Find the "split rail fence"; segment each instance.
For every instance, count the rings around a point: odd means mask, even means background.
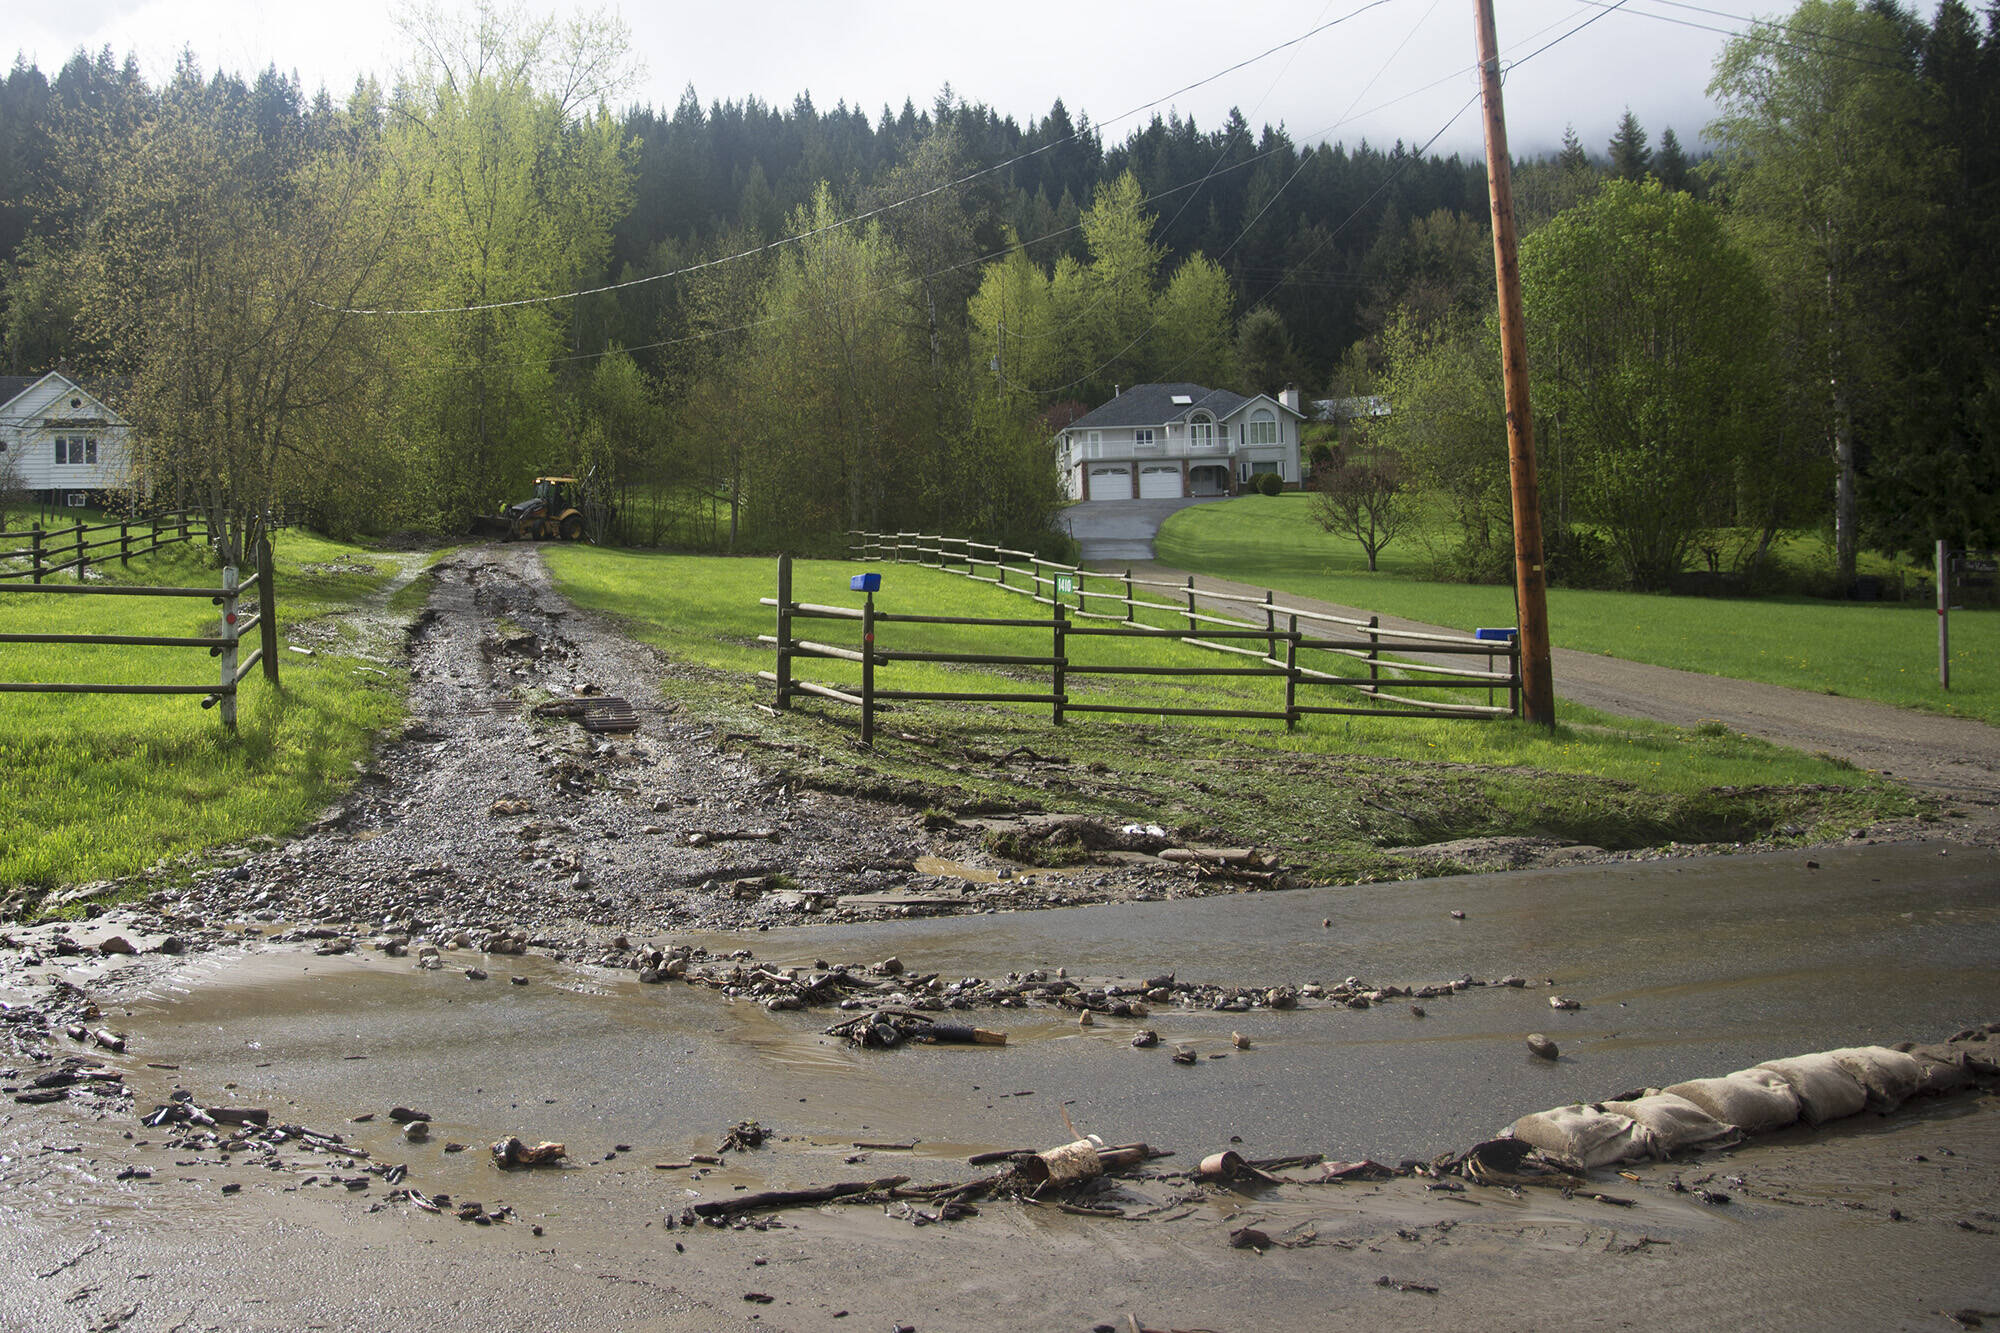
[[[1289,730],[1309,715],[1490,719],[1519,713],[1519,650],[1512,630],[1483,632],[1492,637],[1443,635],[1382,627],[1374,615],[1365,621],[1281,605],[1269,591],[1260,599],[1118,574],[1090,571],[984,543],[914,534],[856,533],[855,554],[863,561],[900,561],[957,573],[1024,596],[1051,609],[1048,618],[988,618],[914,615],[876,611],[872,593],[861,608],[797,602],[792,598],[790,558],[779,557],[777,597],[760,600],[776,609],[776,634],[759,637],[776,648],[776,670],[758,674],[776,686],[776,707],[786,709],[798,694],[826,698],[862,709],[862,743],[871,745],[877,704],[885,701],[986,702],[1047,706],[1058,727],[1070,713],[1253,718],[1284,722]],[[1080,700],[1069,693],[1071,677],[1174,679],[1263,678],[1282,684],[1282,707],[1170,706],[1114,693]],[[1045,655],[884,649],[876,646],[876,626],[901,624],[1048,631],[1051,650]],[[901,662],[993,666],[1016,673],[1048,671],[1046,689],[954,691],[887,689],[877,686],[876,670]],[[1174,642],[1247,660],[1230,666],[1107,664],[1078,660],[1076,639]],[[860,686],[847,688],[799,679],[793,667],[799,658],[821,658],[859,664]],[[796,637],[799,620],[854,621],[861,634],[855,647]],[[1213,602],[1242,604],[1258,614],[1262,624],[1200,608]],[[1475,691],[1485,688],[1489,702],[1424,697],[1424,691]],[[1175,624],[1141,624],[1141,611],[1165,613]],[[1328,701],[1322,689],[1351,690],[1359,699]],[[1167,603],[1141,593],[1171,588],[1177,599]],[[1485,669],[1448,663],[1485,657]]]
[[[26,579],[40,585],[49,575],[73,571],[80,577],[91,565],[108,563],[114,556],[127,567],[134,557],[146,555],[176,544],[208,539],[204,522],[185,511],[136,521],[126,520],[90,525],[77,522],[66,528],[44,529],[39,522],[13,539],[27,538],[28,544],[0,550],[0,583]],[[115,530],[117,536],[95,537]]]
[[[186,587],[89,583],[81,580],[91,550],[119,544],[124,559],[179,542],[206,538],[206,531],[182,514],[172,528],[153,527],[153,541],[141,547],[131,537],[132,524],[105,524],[73,531],[74,544],[53,547],[54,553],[69,558],[44,565],[42,534],[37,529],[33,547],[18,551],[0,551],[0,559],[35,552],[33,569],[0,573],[0,595],[83,596],[137,598],[208,598],[220,611],[215,632],[205,635],[91,634],[20,632],[0,633],[0,644],[89,645],[152,648],[204,648],[220,662],[217,683],[17,682],[0,680],[0,693],[199,695],[204,709],[219,705],[221,722],[230,732],[236,730],[237,696],[242,683],[261,662],[266,680],[275,687],[279,682],[275,595],[269,543],[260,541],[254,554],[255,568],[246,579],[234,565],[220,570],[220,587]],[[114,528],[126,529],[119,538],[84,544],[82,535]],[[75,569],[77,582],[47,582],[46,575]],[[254,629],[259,635],[256,648],[242,657],[243,641]],[[246,599],[254,597],[256,609],[245,615],[241,608]],[[18,581],[32,573],[33,582]]]

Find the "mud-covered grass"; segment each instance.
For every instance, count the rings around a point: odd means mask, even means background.
[[[724,726],[735,744],[778,777],[960,817],[1043,812],[1087,815],[1112,824],[1158,824],[1180,838],[1273,850],[1312,880],[1356,879],[1463,869],[1450,855],[1401,851],[1469,838],[1530,838],[1624,850],[1685,843],[1807,842],[1845,836],[1852,828],[1919,814],[1918,802],[1891,784],[1835,762],[1803,755],[1712,726],[1692,731],[1571,710],[1553,732],[1523,723],[1312,717],[1290,734],[1278,722],[1137,716],[1111,721],[1078,714],[1056,729],[1046,707],[905,703],[879,713],[874,751],[859,748],[857,709],[811,699],[776,717],[757,708],[773,691],[753,673],[772,666],[772,649],[754,640],[771,625],[774,561],[656,557],[564,548],[549,560],[567,597],[618,617],[631,632],[698,670],[677,675],[670,691]],[[876,605],[917,614],[1039,615],[1035,604],[955,576],[899,565]],[[1032,688],[1031,673],[897,665],[899,688]],[[794,598],[851,606],[845,563],[797,562]],[[1056,837],[1037,847],[1011,844],[995,849],[1041,865],[1076,861],[1087,852]],[[822,621],[800,637],[858,638],[850,624]],[[813,660],[799,675],[831,677],[833,664]],[[959,646],[943,637],[924,647]]]
[[[284,641],[313,621],[351,613],[377,599],[399,567],[395,561],[295,531],[279,535],[275,553],[282,689],[272,690],[258,669],[242,684],[238,736],[231,738],[197,696],[7,694],[0,706],[0,894],[24,901],[58,885],[119,877],[177,855],[261,834],[285,834],[312,818],[352,780],[355,765],[401,713],[400,676],[393,666],[366,665],[341,652],[292,653]],[[204,650],[18,644],[0,656],[0,680],[117,683],[205,683],[216,678],[217,664]],[[118,633],[200,636],[213,630],[216,608],[200,599],[8,596],[15,632]],[[104,571],[119,583],[200,586],[218,579],[203,549],[181,547]]]

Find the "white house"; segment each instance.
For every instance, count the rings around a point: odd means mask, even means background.
[[[1075,500],[1094,500],[1235,495],[1246,489],[1255,473],[1274,472],[1291,488],[1300,484],[1300,407],[1297,389],[1288,387],[1277,400],[1262,394],[1250,397],[1188,383],[1144,384],[1123,389],[1109,401],[1071,423],[1057,438],[1057,463],[1067,494]]]
[[[130,424],[95,395],[57,371],[37,377],[0,376],[0,474],[11,474],[9,481],[45,503],[79,505],[102,502],[110,492],[130,491],[136,483]]]

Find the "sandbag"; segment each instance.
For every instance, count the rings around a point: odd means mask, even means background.
[[[1836,1049],[1827,1053],[1863,1085],[1868,1110],[1880,1112],[1892,1111],[1916,1092],[1921,1075],[1919,1062],[1909,1054],[1878,1046]]]
[[[1507,1132],[1543,1152],[1562,1159],[1584,1170],[1661,1155],[1652,1131],[1630,1117],[1582,1105],[1573,1105],[1520,1117]]]
[[[1964,1054],[1949,1045],[1913,1045],[1908,1052],[1917,1062],[1919,1070],[1918,1083],[1913,1096],[1939,1095],[1959,1091],[1974,1085],[1976,1079],[1966,1066]]]
[[[1736,1137],[1740,1132],[1736,1127],[1724,1123],[1688,1099],[1670,1093],[1658,1093],[1631,1100],[1605,1102],[1602,1109],[1610,1113],[1627,1116],[1652,1132],[1660,1155],[1669,1155],[1703,1143]]]
[[[1754,1134],[1788,1127],[1800,1119],[1800,1099],[1786,1080],[1767,1069],[1749,1069],[1724,1077],[1689,1080],[1665,1088],[1664,1094],[1681,1097],[1720,1122]]]
[[[1857,1114],[1867,1105],[1867,1093],[1862,1083],[1830,1053],[1816,1053],[1759,1063],[1757,1068],[1775,1072],[1789,1084],[1799,1097],[1801,1118],[1812,1126]]]

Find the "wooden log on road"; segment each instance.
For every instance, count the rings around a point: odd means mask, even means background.
[[[723,1217],[749,1211],[814,1205],[851,1196],[892,1189],[908,1182],[909,1176],[897,1175],[869,1181],[856,1181],[806,1189],[770,1191],[698,1203],[692,1207],[698,1217]]]

